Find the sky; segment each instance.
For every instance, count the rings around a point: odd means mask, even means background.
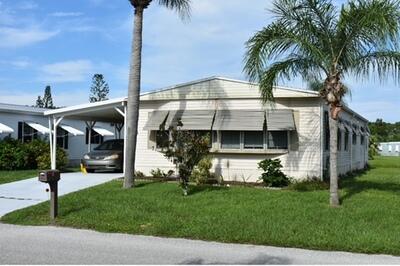
[[[127,96],[128,74],[132,36],[133,12],[129,0],[0,0],[0,102],[29,105],[34,105],[38,95],[42,95],[46,85],[51,85],[55,106],[66,106],[88,102],[91,80],[94,73],[102,73],[110,87],[110,98]],[[191,20],[183,21],[173,12],[157,5],[155,0],[145,12],[142,81],[142,92],[212,76],[221,76],[237,79],[247,79],[243,73],[243,56],[245,52],[245,42],[255,33],[274,19],[268,9],[272,2],[268,0],[252,0],[250,5],[247,0],[193,0]],[[354,79],[344,80],[351,89],[351,95],[346,100],[350,107],[371,121],[381,118],[390,122],[400,121],[400,88],[392,80],[382,84],[374,80],[361,81]],[[299,88],[305,88],[307,84],[298,79],[283,81],[279,84]],[[340,4],[344,1],[337,0],[335,4]]]

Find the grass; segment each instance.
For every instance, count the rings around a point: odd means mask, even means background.
[[[176,183],[157,183],[145,182],[139,183],[135,189],[123,190],[121,181],[114,181],[65,196],[60,199],[60,212],[56,224],[62,226],[92,229],[104,232],[119,232],[135,234],[179,237],[237,243],[245,243],[326,250],[338,250],[367,253],[383,253],[400,255],[400,158],[378,158],[371,162],[371,169],[359,176],[342,180],[340,193],[342,201],[341,208],[330,208],[328,204],[329,198],[328,190],[305,191],[279,190],[279,191],[245,187],[217,187],[203,186],[191,188],[191,195],[184,198]],[[38,205],[14,212],[2,217],[2,222],[26,225],[49,225],[48,212],[48,202]]]
[[[0,171],[0,185],[3,184],[22,180],[31,178],[39,176],[38,175],[38,171],[40,170],[18,170],[14,171]],[[62,172],[75,172],[81,170],[78,168],[69,168]]]
[[[37,176],[38,172],[37,170],[20,170],[16,171],[0,171],[0,184],[3,184],[18,181],[34,177],[35,176]]]

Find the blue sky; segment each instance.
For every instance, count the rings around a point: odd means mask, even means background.
[[[132,29],[132,10],[128,0],[0,0],[0,102],[34,105],[37,95],[43,95],[44,86],[52,85],[54,103],[59,106],[63,106],[87,102],[92,74],[103,73],[111,89],[110,97],[119,97],[127,95],[127,82]],[[267,9],[271,2],[267,0],[251,0],[251,6],[244,0],[193,0],[192,20],[184,23],[172,12],[159,7],[154,3],[145,13],[142,91],[146,91],[210,76],[218,75],[245,80],[242,70],[242,62],[244,51],[244,44],[249,37],[270,22],[272,18]],[[355,79],[345,81],[352,90],[352,95],[346,100],[352,108],[370,120],[381,118],[387,121],[400,121],[400,91],[399,86],[390,81],[384,84],[371,80],[362,82]],[[281,84],[297,87],[306,87],[304,83],[297,79]]]

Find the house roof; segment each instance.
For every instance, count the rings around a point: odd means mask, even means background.
[[[20,105],[5,103],[0,103],[0,112],[18,113],[22,113],[26,114],[27,113],[35,115],[43,115],[46,110],[48,110],[48,109],[33,107],[24,105]]]

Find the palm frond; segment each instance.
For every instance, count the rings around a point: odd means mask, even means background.
[[[389,76],[393,76],[396,82],[400,81],[400,51],[384,50],[382,51],[377,51],[368,53],[358,58],[351,67],[350,71],[356,75],[361,78],[365,78],[372,74],[377,74],[378,78],[382,81],[386,80]]]
[[[187,20],[190,18],[191,14],[191,8],[190,3],[191,5],[191,0],[158,0],[159,4],[177,12],[183,20]]]
[[[296,55],[291,55],[285,60],[276,62],[271,65],[260,75],[259,82],[260,92],[262,97],[262,101],[265,103],[269,101],[274,101],[273,92],[273,87],[276,86],[279,80],[289,80],[294,77],[299,76],[305,79],[309,77],[314,73],[322,72],[318,64],[308,58],[306,58]]]

